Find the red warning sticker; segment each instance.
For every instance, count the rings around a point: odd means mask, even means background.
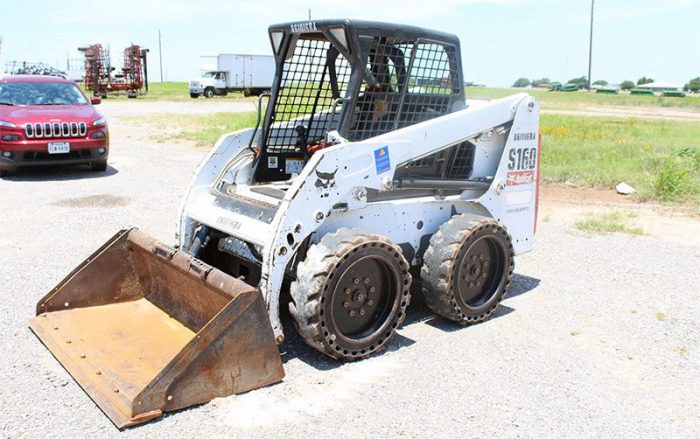
[[[530,170],[531,171],[518,171],[508,172],[506,177],[506,186],[512,186],[525,185],[530,184],[534,182],[534,171]]]

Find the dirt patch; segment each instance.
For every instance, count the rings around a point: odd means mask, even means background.
[[[52,203],[57,206],[75,208],[109,208],[125,206],[131,202],[129,198],[122,197],[106,194],[100,194],[96,195],[91,195],[82,197],[72,198],[62,200]]]
[[[629,217],[629,226],[642,228],[644,235],[655,236],[669,241],[686,243],[690,242],[700,244],[700,215],[680,209],[647,202],[642,203],[633,198],[620,195],[611,190],[586,189],[554,185],[542,185],[540,193],[540,204],[538,222],[560,221],[573,228],[577,222],[588,219],[593,215],[603,215],[617,212],[624,214]]]

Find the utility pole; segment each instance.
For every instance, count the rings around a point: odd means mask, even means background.
[[[158,40],[159,54],[159,58],[160,82],[163,83],[163,71],[162,54],[161,33],[160,29],[159,31],[158,29]]]
[[[308,12],[308,20],[311,20],[311,10],[309,7]]]
[[[592,55],[593,33],[594,9],[594,0],[591,0],[591,8],[590,25],[589,48],[589,60],[588,67],[587,88],[590,92],[591,86],[592,77],[591,79],[592,59]]]

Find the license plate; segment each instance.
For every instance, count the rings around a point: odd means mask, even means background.
[[[68,142],[49,142],[48,145],[48,153],[51,154],[56,154],[69,153],[70,151],[70,143]]]

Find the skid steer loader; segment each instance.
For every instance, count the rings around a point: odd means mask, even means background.
[[[539,182],[539,104],[525,93],[491,101],[465,101],[459,41],[454,35],[408,26],[349,20],[323,20],[272,25],[268,33],[278,68],[264,116],[260,96],[257,126],[223,136],[196,170],[181,208],[175,248],[157,242],[135,229],[121,231],[40,301],[30,327],[118,427],[140,423],[169,411],[277,382],[284,376],[277,345],[284,341],[279,307],[288,305],[297,329],[308,345],[337,360],[362,359],[385,347],[405,318],[413,283],[419,281],[427,305],[439,315],[465,325],[488,319],[506,293],[513,270],[514,256],[533,249]],[[290,303],[280,303],[282,290],[290,292]]]

